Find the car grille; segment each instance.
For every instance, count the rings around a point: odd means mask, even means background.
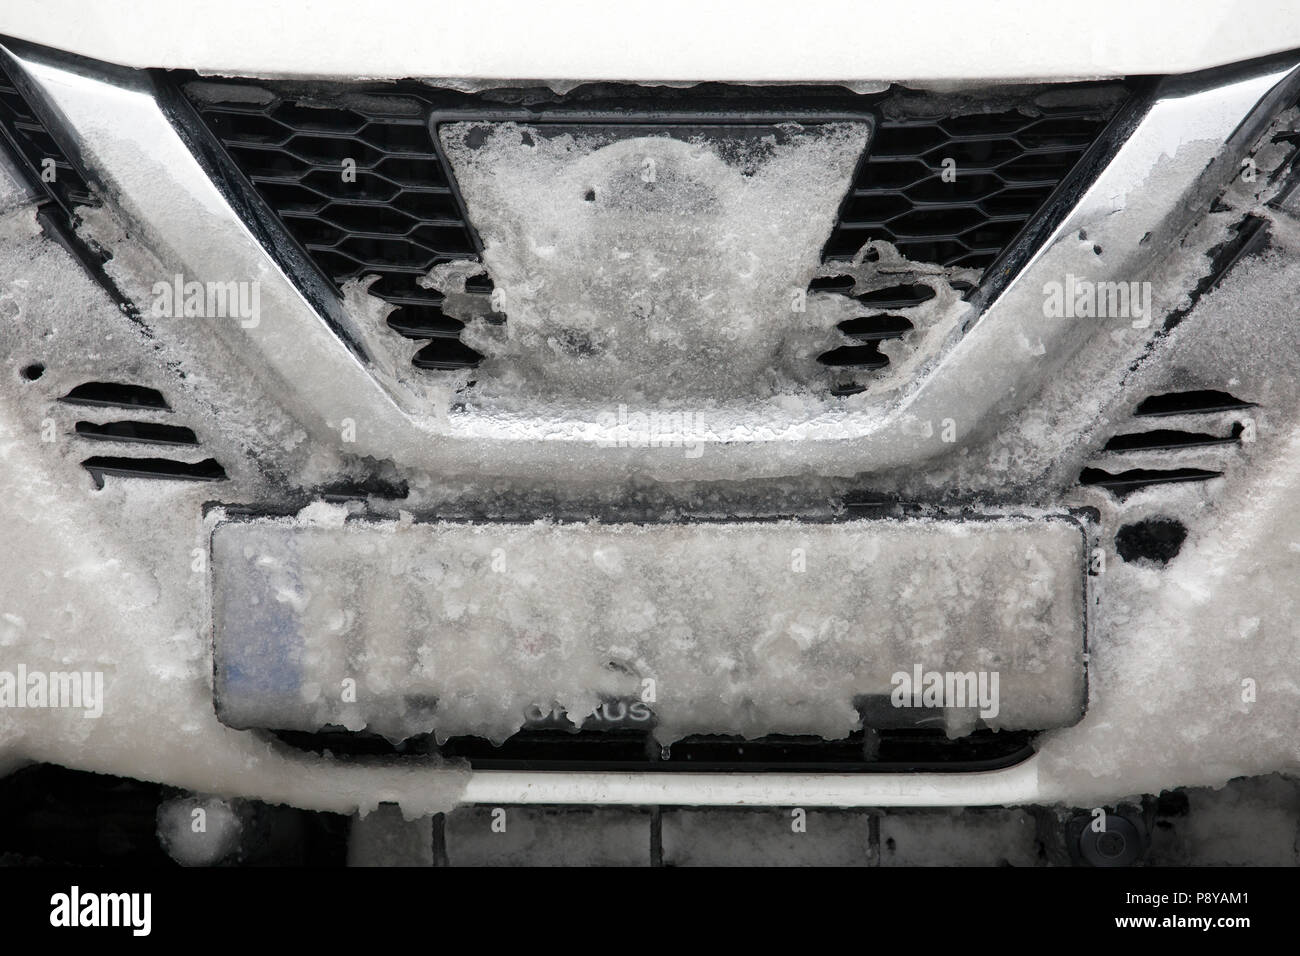
[[[38,183],[49,198],[55,202],[66,216],[71,217],[76,206],[97,206],[98,202],[80,173],[57,144],[42,121],[34,113],[0,61],[0,141],[6,142],[12,152],[22,163],[33,182]]]
[[[199,111],[235,163],[319,267],[337,285],[365,276],[378,276],[368,292],[398,307],[389,317],[389,326],[400,335],[427,342],[413,360],[418,367],[452,369],[474,366],[481,357],[458,340],[463,323],[442,313],[442,293],[420,287],[416,280],[439,263],[477,258],[474,242],[441,162],[432,149],[425,110],[418,98],[388,97],[367,109],[311,107],[277,96],[263,103],[198,104]],[[344,176],[344,159],[355,161],[355,172]]]
[[[952,267],[985,267],[991,264],[1043,204],[1099,135],[1109,117],[1091,107],[1044,108],[1037,116],[1013,111],[923,118],[883,118],[825,250],[826,260],[849,259],[869,240],[887,240],[909,259]]]
[[[466,761],[474,770],[674,772],[753,772],[847,773],[980,772],[1010,767],[1032,756],[1034,733],[1026,731],[995,731],[980,729],[960,738],[949,738],[942,728],[917,728],[856,731],[840,741],[811,736],[773,735],[750,740],[724,735],[692,735],[662,749],[646,731],[611,729],[597,730],[555,726],[523,729],[499,746],[481,737],[454,737],[438,746],[431,735],[423,735],[395,744],[376,734],[328,728],[320,732],[278,731],[276,737],[296,749],[356,756],[435,756]]]
[[[6,53],[0,50],[0,151],[11,157],[19,174],[27,180],[37,199],[37,218],[48,235],[65,248],[104,289],[126,316],[138,318],[137,307],[106,273],[104,267],[109,255],[105,250],[84,240],[78,233],[79,209],[100,207],[100,200],[75,161],[63,149],[28,101],[20,85],[12,79],[19,71],[6,67]]]
[[[368,291],[398,308],[387,319],[394,332],[426,343],[413,360],[419,368],[452,369],[475,366],[482,357],[458,339],[463,323],[442,313],[442,295],[416,283],[438,263],[478,259],[475,235],[429,134],[428,116],[433,109],[484,110],[529,99],[453,94],[421,87],[310,88],[191,80],[181,84],[184,94],[235,164],[324,274],[337,285],[362,276],[378,276]],[[1076,90],[1080,104],[989,111],[967,100],[926,98],[916,114],[901,93],[846,99],[842,90],[760,91],[724,88],[723,109],[834,108],[876,113],[877,131],[822,255],[828,261],[850,258],[869,240],[889,240],[913,260],[948,266],[987,267],[1030,220],[1103,129],[1120,104],[1112,83],[1107,105],[1097,106],[1096,83],[1063,88],[1066,100]],[[718,86],[709,84],[696,91],[602,93],[599,105],[646,113],[718,96]],[[595,101],[534,91],[547,110],[589,104]],[[466,291],[489,294],[491,281],[482,278]],[[343,177],[343,160],[355,161],[355,182]],[[948,159],[955,163],[956,179],[945,175]]]

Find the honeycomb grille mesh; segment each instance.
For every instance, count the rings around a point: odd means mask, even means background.
[[[44,125],[35,115],[0,62],[0,135],[26,167],[33,180],[40,183],[49,197],[72,219],[76,206],[98,206],[98,202],[79,172],[59,147]]]
[[[415,357],[416,366],[450,369],[475,366],[481,357],[458,339],[463,323],[442,313],[442,293],[420,287],[416,280],[440,263],[478,258],[471,235],[431,140],[422,103],[417,97],[386,96],[366,109],[307,106],[276,96],[261,103],[195,103],[196,108],[237,165],[327,276],[340,286],[354,277],[379,276],[368,291],[399,308],[389,315],[389,326],[409,338],[428,341]]]
[[[828,261],[850,259],[870,239],[893,243],[908,259],[951,267],[986,267],[994,260],[1047,199],[1099,135],[1109,118],[1092,107],[1053,107],[1028,113],[1020,110],[930,118],[883,118],[823,254]]]

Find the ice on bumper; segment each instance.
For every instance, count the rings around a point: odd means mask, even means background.
[[[212,537],[217,706],[223,721],[235,727],[315,730],[330,725],[376,731],[396,740],[424,732],[506,739],[535,714],[560,709],[578,718],[614,701],[637,701],[653,713],[660,744],[691,734],[813,734],[836,740],[858,728],[864,698],[907,712],[908,722],[966,733],[979,723],[1001,730],[1058,727],[1076,722],[1084,711],[1084,543],[1081,528],[1067,517],[1032,519],[792,522],[678,525],[352,522],[322,526],[291,519],[234,520],[217,525]]]

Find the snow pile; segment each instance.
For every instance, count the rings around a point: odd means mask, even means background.
[[[343,473],[337,453],[305,443],[305,433],[236,357],[218,343],[201,321],[175,322],[162,339],[126,317],[61,246],[42,235],[31,205],[0,215],[0,354],[6,358],[0,389],[0,519],[6,554],[0,562],[0,670],[103,673],[104,715],[88,720],[80,707],[0,708],[0,774],[31,760],[161,782],[202,793],[246,797],[347,813],[398,797],[411,814],[438,812],[456,804],[469,772],[442,761],[413,761],[397,767],[367,767],[275,748],[256,735],[237,733],[219,723],[212,709],[210,630],[205,553],[204,503],[224,494],[254,498],[283,493],[287,473],[305,485]],[[160,449],[75,438],[74,423],[144,419],[194,427],[201,447],[164,450],[183,461],[215,456],[231,477],[225,485],[112,479],[98,491],[80,461],[94,454],[149,455]],[[69,405],[56,401],[78,384],[97,381],[135,384],[160,389],[172,410],[160,413]],[[21,372],[37,364],[44,370],[33,380]]]
[[[1059,799],[1080,800],[1149,791],[1176,784],[1215,784],[1263,769],[1300,770],[1300,597],[1294,583],[1300,579],[1300,436],[1294,421],[1300,402],[1300,315],[1293,290],[1300,284],[1300,246],[1284,229],[1273,232],[1278,250],[1241,265],[1172,333],[1164,347],[1168,357],[1147,380],[1153,389],[1219,387],[1260,405],[1245,413],[1256,423],[1258,441],[1196,456],[1195,463],[1226,471],[1226,479],[1168,489],[1150,488],[1119,503],[1100,491],[1089,492],[1109,527],[1154,516],[1171,516],[1188,524],[1188,537],[1177,557],[1161,570],[1147,562],[1124,563],[1108,546],[1107,572],[1098,577],[1089,715],[1080,725],[1044,741],[1039,780]],[[1194,428],[1226,433],[1241,413],[1202,419]]]
[[[157,812],[158,837],[167,853],[177,862],[184,866],[211,866],[231,857],[237,849],[242,826],[238,813],[227,801],[216,798],[195,797],[170,799],[160,805]]]
[[[690,127],[675,135],[628,127],[569,127],[461,122],[442,125],[441,137],[471,216],[484,242],[483,256],[508,319],[504,324],[475,320],[462,340],[490,357],[482,368],[483,401],[509,397],[527,402],[540,394],[581,395],[591,400],[768,396],[807,378],[833,334],[796,303],[813,274],[868,134],[867,123],[784,124],[757,135],[749,127]]]

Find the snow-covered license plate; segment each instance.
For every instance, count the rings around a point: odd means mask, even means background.
[[[218,523],[211,538],[216,707],[223,721],[235,727],[315,730],[328,725],[374,730],[395,739],[430,731],[504,739],[540,710],[589,715],[609,701],[637,701],[653,714],[661,743],[692,733],[846,735],[858,726],[860,701],[869,697],[962,734],[976,727],[1041,730],[1078,721],[1085,705],[1085,535],[1075,518],[1057,514],[972,520],[861,520],[824,523],[562,524],[336,521],[321,524],[292,518],[247,518]]]

